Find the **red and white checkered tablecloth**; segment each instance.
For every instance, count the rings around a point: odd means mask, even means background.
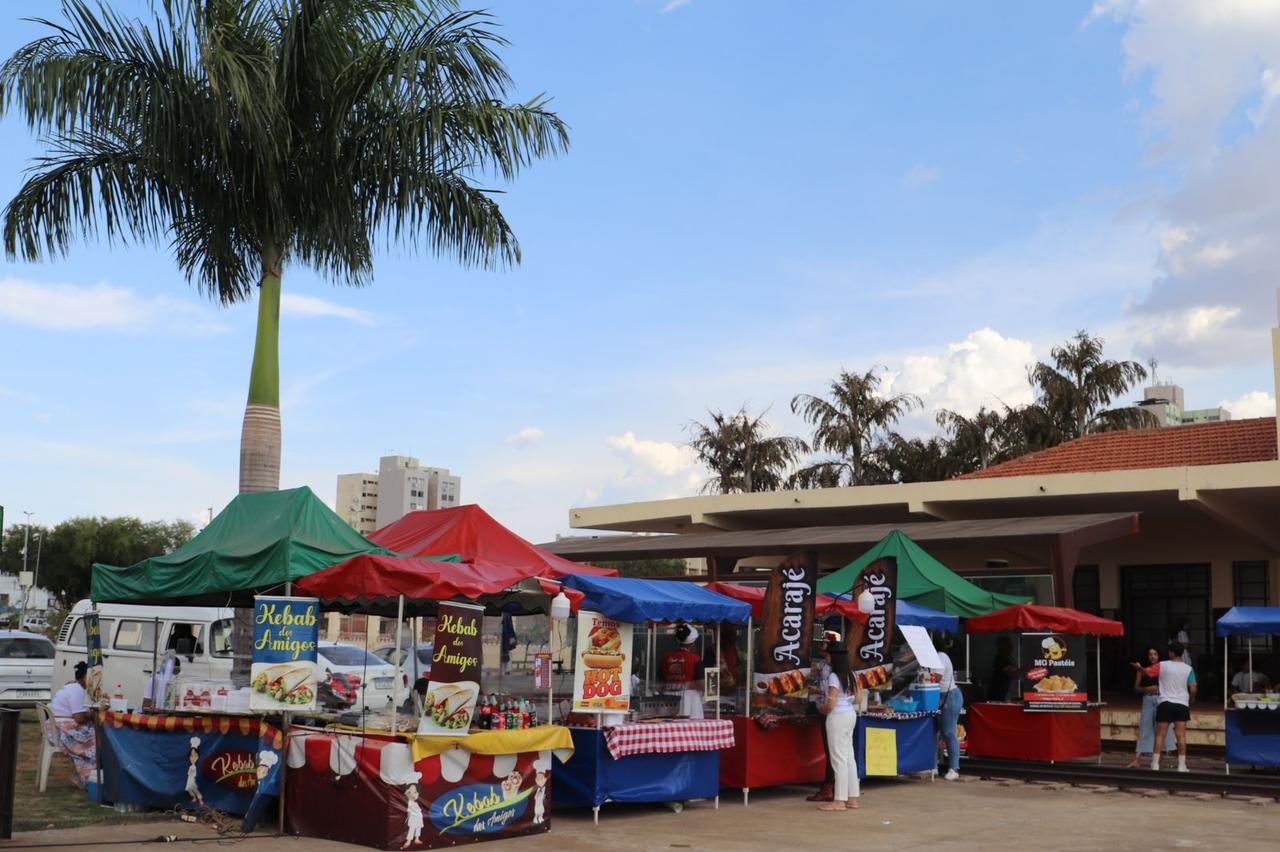
[[[702,751],[732,748],[735,742],[732,720],[709,720],[683,720],[646,724],[637,723],[621,725],[606,730],[605,739],[610,753],[615,760],[630,755],[649,753],[673,753],[691,751]]]

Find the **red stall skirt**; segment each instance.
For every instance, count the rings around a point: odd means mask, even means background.
[[[1099,707],[1091,707],[1085,712],[1027,712],[1020,704],[978,703],[967,708],[967,754],[972,757],[990,757],[1042,761],[1058,761],[1098,756],[1101,750],[1101,716]]]
[[[772,728],[765,728],[749,717],[733,717],[735,746],[720,752],[720,782],[723,787],[746,789],[792,784],[821,783],[824,777],[826,757],[820,729],[821,719],[806,717],[796,721],[782,721]]]

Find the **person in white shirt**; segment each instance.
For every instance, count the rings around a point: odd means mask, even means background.
[[[1237,693],[1252,693],[1265,691],[1270,688],[1270,682],[1266,675],[1253,671],[1249,662],[1246,658],[1241,662],[1238,670],[1231,680],[1231,689]]]
[[[944,776],[946,780],[953,781],[959,779],[959,747],[958,726],[960,713],[964,705],[963,692],[956,686],[953,663],[944,649],[950,645],[948,638],[938,640],[938,655],[943,668],[930,670],[940,675],[940,714],[938,718],[938,725],[946,743],[948,755],[948,770]]]
[[[812,713],[820,715],[819,707],[827,690],[827,685],[831,671],[830,665],[826,660],[826,649],[831,642],[841,642],[842,636],[834,630],[826,630],[818,647],[823,660],[817,668],[816,685],[811,688],[810,700]],[[834,774],[829,756],[830,752],[825,723],[820,729],[822,735],[824,751],[828,756],[823,783],[819,791],[806,799],[812,802],[829,802],[834,800]]]
[[[827,678],[825,695],[818,711],[827,717],[825,722],[830,760],[834,777],[834,796],[832,801],[819,805],[819,811],[841,811],[859,808],[860,787],[854,747],[856,692],[857,684],[850,668],[847,648],[841,642],[828,642],[825,656],[831,671]]]
[[[93,720],[93,710],[87,706],[87,694],[85,686],[87,662],[76,663],[73,680],[60,688],[53,698],[50,705],[58,745],[71,760],[76,773],[75,785],[83,790],[86,783],[93,778],[97,768],[95,727]]]
[[[1132,664],[1158,680],[1158,703],[1156,711],[1156,742],[1162,742],[1171,724],[1174,728],[1178,751],[1178,772],[1189,772],[1186,763],[1186,725],[1190,718],[1189,706],[1196,698],[1198,689],[1194,669],[1184,662],[1184,648],[1178,641],[1168,643],[1168,658],[1144,669],[1137,663]],[[1152,755],[1151,770],[1159,770],[1160,753],[1157,749]]]

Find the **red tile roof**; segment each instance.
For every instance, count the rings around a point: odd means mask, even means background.
[[[962,475],[958,479],[968,479],[1228,464],[1277,460],[1277,420],[1270,417],[1171,427],[1125,430],[1088,435],[1040,452],[1031,453],[985,469]]]

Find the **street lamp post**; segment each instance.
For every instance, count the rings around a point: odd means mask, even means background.
[[[30,537],[30,518],[35,513],[28,511],[22,512],[26,517],[24,536],[22,579],[27,578],[29,545]],[[20,610],[18,624],[18,629],[22,629],[23,623],[25,620],[26,606],[30,591],[29,587],[23,590],[22,604]]]

